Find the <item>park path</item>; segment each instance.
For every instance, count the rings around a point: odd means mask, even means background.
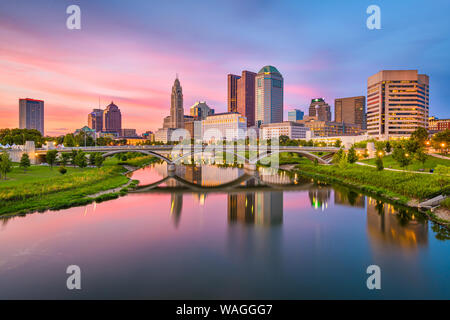
[[[120,192],[120,190],[127,187],[131,184],[132,180],[133,179],[129,179],[129,181],[123,185],[119,186],[119,187],[103,191],[98,192],[94,194],[86,196],[89,198],[96,198],[102,195],[107,194]],[[126,165],[123,165],[123,166],[127,171],[122,174],[125,175],[138,169],[140,168],[138,168]]]
[[[411,171],[398,169],[388,168],[384,168],[384,170],[400,172],[414,173],[423,174],[433,174],[429,172],[414,171]],[[356,164],[364,166],[373,167],[371,168],[376,168],[376,166],[361,162],[356,162]]]
[[[438,158],[446,160],[450,160],[450,158],[445,156],[439,155],[440,154],[429,153],[428,155]]]

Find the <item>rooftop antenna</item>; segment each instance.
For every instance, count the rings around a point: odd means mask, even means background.
[[[178,73],[176,73],[176,79],[178,79]]]

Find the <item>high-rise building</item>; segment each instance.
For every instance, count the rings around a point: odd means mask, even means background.
[[[88,114],[88,127],[96,131],[97,132],[101,132],[103,129],[103,110],[101,109],[93,109],[93,111],[92,112]]]
[[[230,74],[229,73],[227,77],[228,91],[228,112],[237,112],[237,80],[241,77],[236,75]]]
[[[258,73],[256,77],[256,106],[255,117],[256,125],[259,126],[263,124],[276,123],[283,122],[283,78],[279,71],[274,66],[264,66]]]
[[[383,70],[368,78],[367,87],[367,129],[369,135],[381,137],[385,139],[399,137],[399,138],[408,136],[419,127],[428,128],[429,104],[429,76],[424,74],[418,74],[418,70]]]
[[[365,112],[365,96],[359,96],[357,97],[352,97],[335,99],[335,122],[341,122],[349,124],[357,124],[361,126],[364,130],[366,125]]]
[[[174,80],[174,85],[172,86],[171,101],[170,117],[171,128],[184,128],[184,116],[183,99],[182,88],[179,81],[178,77]]]
[[[243,71],[241,77],[237,81],[237,112],[246,117],[247,119],[247,126],[250,127],[255,125],[255,83],[256,73],[248,71]]]
[[[298,109],[295,109],[288,111],[288,121],[292,121],[294,122],[299,120],[303,120],[304,114],[304,112]]]
[[[190,107],[190,116],[194,117],[195,120],[202,120],[206,119],[207,116],[214,114],[214,109],[212,109],[207,105],[205,101],[199,101],[194,104],[194,105]]]
[[[312,99],[309,109],[309,116],[311,117],[315,117],[318,119],[316,120],[325,121],[331,121],[331,109],[329,105],[330,104],[327,104],[323,98],[315,98],[317,99]]]
[[[111,132],[115,132],[119,135],[120,135],[122,127],[122,121],[120,109],[118,108],[119,107],[112,102],[106,108],[103,112],[103,131]]]
[[[41,132],[42,135],[44,135],[44,101],[26,98],[27,99],[19,99],[19,128],[24,129],[35,129]]]

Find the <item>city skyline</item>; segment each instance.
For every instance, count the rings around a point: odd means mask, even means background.
[[[4,115],[0,121],[0,127],[18,128],[17,99],[29,97],[46,101],[46,134],[57,135],[72,132],[86,122],[86,114],[97,107],[99,98],[103,107],[112,100],[119,105],[124,116],[124,127],[132,127],[141,132],[158,128],[162,120],[160,115],[170,110],[170,86],[176,73],[180,74],[184,88],[185,114],[189,113],[187,107],[200,100],[205,101],[219,113],[227,110],[227,90],[226,73],[240,74],[241,70],[258,70],[261,66],[269,64],[277,67],[284,77],[284,119],[293,107],[306,111],[311,98],[324,97],[326,101],[333,101],[337,98],[366,95],[366,78],[381,70],[417,69],[430,76],[430,115],[446,118],[446,102],[450,97],[446,89],[450,81],[450,73],[445,53],[450,44],[445,35],[449,23],[444,19],[433,19],[433,23],[426,22],[428,17],[444,14],[450,4],[443,2],[424,4],[414,1],[406,9],[400,4],[380,2],[383,13],[383,29],[374,31],[368,30],[365,25],[367,3],[350,3],[343,8],[330,2],[328,6],[287,2],[281,4],[265,3],[260,6],[231,2],[213,10],[209,4],[165,4],[159,7],[157,12],[152,12],[150,4],[138,1],[132,6],[126,6],[116,1],[91,3],[84,1],[78,1],[83,14],[82,29],[77,31],[65,29],[66,3],[41,2],[39,7],[28,0],[12,6],[6,3],[0,4],[0,33],[5,41],[0,45],[2,72],[0,76],[0,87],[3,93],[0,109]],[[204,19],[192,19],[192,14],[199,17],[206,14],[215,18],[218,27],[204,28]],[[279,29],[267,29],[263,18],[270,15],[280,19]],[[173,26],[175,20],[185,21],[188,16],[190,23],[186,29]],[[238,25],[222,28],[231,16],[237,19]],[[318,27],[314,16],[307,13],[320,13],[322,22]],[[254,13],[255,17],[245,22],[245,13]],[[30,19],[36,15],[42,15],[45,19]],[[299,29],[292,27],[294,17]],[[414,23],[403,29],[406,21]],[[242,35],[235,32],[239,27],[243,30]],[[350,44],[355,45],[354,50],[347,49]],[[273,38],[269,43],[264,36]]]

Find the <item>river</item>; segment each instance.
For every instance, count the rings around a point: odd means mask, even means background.
[[[132,299],[385,299],[450,299],[450,240],[441,240],[432,224],[416,212],[394,206],[339,186],[332,186],[302,178],[263,170],[256,178],[246,177],[242,169],[232,168],[178,166],[175,178],[169,178],[158,185],[153,184],[167,176],[165,164],[155,164],[134,172],[133,178],[140,180],[139,191],[115,200],[57,211],[37,213],[0,220],[0,299]],[[68,290],[66,267],[77,264],[81,270],[81,290]],[[369,276],[365,270],[371,265],[378,265],[381,271],[381,290],[369,290],[365,282]]]

